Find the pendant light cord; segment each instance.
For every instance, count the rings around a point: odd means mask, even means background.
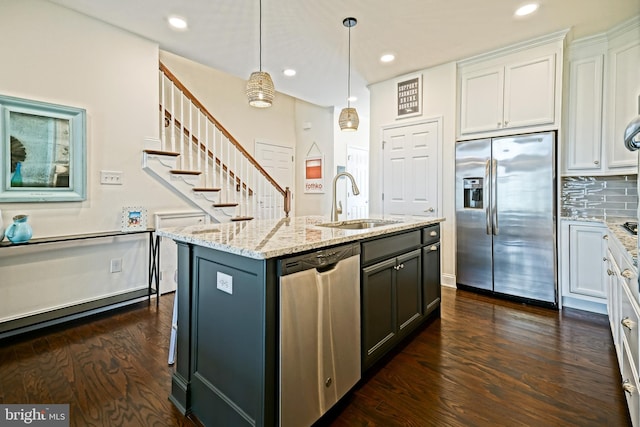
[[[260,0],[259,3],[259,71],[262,72],[262,65],[261,61],[262,53],[262,0]]]
[[[351,99],[350,92],[350,87],[351,73],[350,69],[351,57],[350,51],[351,39],[350,31],[351,33],[351,26],[350,24],[348,31],[348,108],[350,108],[350,97]]]

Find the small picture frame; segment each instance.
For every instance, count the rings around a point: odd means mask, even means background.
[[[147,212],[146,208],[140,207],[122,207],[121,232],[130,232],[143,230],[147,230]]]
[[[400,119],[422,115],[422,74],[416,75],[404,78],[396,83],[396,119]]]

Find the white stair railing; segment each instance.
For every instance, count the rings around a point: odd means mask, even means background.
[[[232,220],[256,218],[281,218],[288,215],[291,201],[291,194],[288,188],[282,189],[257,162],[212,116],[206,109],[177,79],[161,62],[160,67],[160,121],[163,125],[160,132],[161,140],[161,151],[178,153],[177,166],[179,170],[173,173],[200,171],[200,188],[209,189],[220,188],[218,203],[213,205],[237,206],[236,215]]]

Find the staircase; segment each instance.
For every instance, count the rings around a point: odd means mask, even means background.
[[[160,140],[146,140],[143,156],[143,168],[168,187],[179,194],[197,208],[208,214],[213,222],[245,221],[257,218],[281,218],[289,215],[291,200],[290,188],[282,189],[260,165],[184,86],[164,65],[160,62]]]

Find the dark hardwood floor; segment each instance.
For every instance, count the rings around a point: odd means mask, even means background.
[[[561,312],[499,300],[467,292],[443,288],[442,318],[430,323],[383,363],[317,425],[354,426],[629,426],[625,398],[621,389],[617,363],[606,317],[568,309]],[[197,424],[179,414],[168,400],[172,369],[166,364],[173,297],[168,295],[161,298],[159,308],[145,303],[112,314],[100,316],[15,339],[0,341],[0,403],[70,403],[71,426],[192,426]]]

